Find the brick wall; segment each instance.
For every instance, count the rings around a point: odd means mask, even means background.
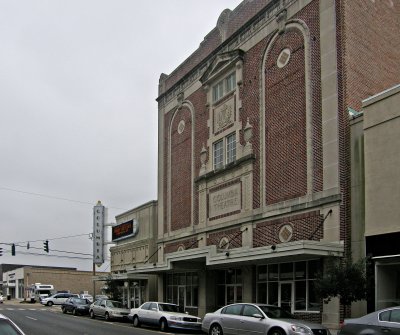
[[[307,154],[306,129],[305,69],[304,41],[300,31],[292,29],[287,31],[276,39],[267,57],[265,69],[265,126],[266,140],[265,164],[266,182],[265,186],[266,196],[266,205],[305,195],[307,191]],[[278,68],[277,63],[278,57],[283,48],[289,48],[291,52],[290,61],[284,68]]]
[[[68,290],[72,293],[80,293],[84,291],[89,291],[89,293],[93,295],[93,280],[92,282],[93,273],[88,271],[59,270],[35,268],[27,268],[25,273],[29,272],[29,286],[35,283],[50,284],[54,285],[55,290]],[[96,294],[101,294],[101,288],[106,283],[102,282],[96,282]]]
[[[208,237],[207,238],[207,245],[216,245],[218,249],[218,247],[220,242],[223,237],[226,237],[229,241],[228,249],[237,248],[238,248],[242,246],[242,239],[241,234],[239,234],[240,230],[239,228],[235,228],[233,229],[223,230],[221,231],[210,233]]]
[[[343,54],[345,66],[343,70],[345,82],[344,88],[346,105],[357,110],[361,110],[361,100],[378,93],[395,85],[400,82],[400,66],[399,62],[400,56],[400,2],[396,0],[359,0],[345,1],[340,1],[342,7],[343,21]]]
[[[192,210],[191,206],[192,196],[192,192],[191,188],[192,182],[192,118],[191,113],[188,107],[182,107],[176,114],[171,126],[171,160],[172,164],[171,173],[171,231],[181,229],[191,225],[191,214]],[[184,128],[181,133],[178,129],[179,125],[183,125],[184,121]]]
[[[318,227],[321,222],[322,218],[318,210],[306,213],[287,217],[279,219],[271,220],[257,224],[253,233],[253,247],[259,247],[271,245],[275,245],[281,243],[279,239],[279,232],[282,226],[288,224],[292,226],[293,230],[293,235],[290,241],[307,240],[319,240],[323,238],[323,226]]]
[[[197,242],[196,238],[188,238],[190,239],[181,240],[170,243],[166,243],[164,247],[164,252],[165,254],[174,252],[178,251],[178,248],[182,245],[185,250],[194,248],[198,248],[198,240]]]

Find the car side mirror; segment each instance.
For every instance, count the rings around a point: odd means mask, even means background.
[[[263,316],[262,315],[257,313],[258,314],[255,314],[251,315],[255,318],[263,319],[265,317]]]

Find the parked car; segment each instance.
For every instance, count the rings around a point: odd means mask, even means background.
[[[50,296],[46,298],[43,298],[40,302],[41,304],[49,306],[56,305],[60,305],[64,303],[68,298],[73,297],[80,297],[76,294],[66,293],[57,293],[55,294]]]
[[[246,303],[238,303],[225,306],[212,313],[207,313],[204,317],[202,324],[202,330],[210,335],[248,334],[281,335],[330,335],[329,329],[321,325],[295,319],[292,314],[281,308],[273,305]]]
[[[94,302],[93,296],[89,294],[79,294],[79,297],[83,299],[86,299],[92,303]]]
[[[0,314],[0,334],[15,335],[25,335],[25,333],[10,319],[4,315],[2,314]]]
[[[3,303],[4,299],[2,294],[0,294],[0,303]]]
[[[174,328],[196,330],[201,330],[201,320],[199,317],[180,312],[178,305],[174,304],[159,302],[146,302],[139,307],[131,309],[128,317],[133,323],[133,327],[138,327],[143,324],[144,325],[159,327],[161,331],[165,331],[169,328]]]
[[[108,300],[106,299],[111,299],[106,295],[96,295],[94,301],[104,299]]]
[[[104,299],[96,301],[90,305],[89,314],[92,319],[96,317],[96,316],[103,317],[107,320],[113,319],[117,319],[121,320],[128,319],[129,309],[123,307],[122,303],[117,301]]]
[[[70,297],[61,305],[61,309],[63,313],[71,312],[74,315],[84,315],[89,314],[89,311],[91,302],[87,299],[76,297]]]
[[[338,333],[338,335],[349,335],[368,334],[372,335],[389,334],[400,334],[400,306],[389,308],[379,310],[371,313],[359,318],[347,319],[344,320]]]

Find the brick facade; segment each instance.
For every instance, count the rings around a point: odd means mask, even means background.
[[[322,260],[336,250],[339,257],[350,253],[351,241],[349,107],[359,109],[363,99],[395,84],[400,76],[399,56],[400,4],[390,0],[374,1],[364,0],[340,1],[296,0],[244,0],[236,9],[223,11],[217,24],[191,56],[169,75],[161,75],[159,87],[160,144],[159,171],[161,204],[158,243],[165,257],[172,259],[174,252],[196,248],[203,251],[207,266],[212,263],[213,268],[239,267],[246,263],[256,268],[259,264],[284,261],[288,255],[270,254],[272,245],[280,245],[280,250],[288,250],[304,242],[303,250],[295,250],[293,255]],[[215,143],[222,142],[226,161],[226,137],[233,134],[235,138],[235,160],[217,168],[213,165]],[[235,75],[235,86],[215,99],[213,88],[225,84],[227,75]],[[296,311],[304,319],[321,322],[325,307],[321,305],[321,314]],[[223,239],[230,241],[229,252],[213,254]],[[339,305],[324,314],[327,318],[343,312]],[[253,300],[255,287],[246,297]],[[224,121],[222,126],[216,123],[217,116]],[[205,303],[203,308],[209,308],[213,303]]]

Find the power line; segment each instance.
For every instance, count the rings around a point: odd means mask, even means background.
[[[93,258],[85,257],[72,256],[60,255],[47,254],[33,253],[28,252],[18,251],[19,254],[30,255],[42,256],[49,257],[65,258],[74,259],[91,260],[93,260]]]
[[[1,186],[0,185],[0,190],[10,191],[13,192],[31,195],[41,197],[47,198],[55,200],[67,201],[70,202],[82,204],[94,206],[93,202],[77,200],[60,197],[56,196],[43,194],[34,192],[31,192],[19,190],[14,189]],[[110,208],[117,209],[126,211],[128,209],[123,208],[108,206],[106,207]]]
[[[50,238],[46,238],[34,240],[25,241],[13,242],[13,243],[18,244],[28,243],[39,242],[47,240],[55,240],[71,238],[85,236],[90,236],[91,233],[83,233],[81,234],[73,235],[58,237]],[[0,242],[0,244],[2,244],[11,245],[12,243]]]
[[[49,249],[53,252],[58,252],[71,254],[82,255],[89,256],[93,256],[93,254],[85,253],[74,252],[70,251],[63,250]],[[29,249],[42,250],[43,250],[42,248],[38,247],[34,247],[30,246]],[[16,246],[21,247],[26,247],[23,245],[16,244]],[[46,255],[48,254],[43,254]]]

